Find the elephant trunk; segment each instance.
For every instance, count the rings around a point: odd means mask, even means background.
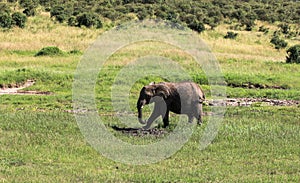
[[[142,109],[145,103],[145,101],[140,101],[142,102],[138,102],[137,106],[138,112],[138,119],[141,124],[145,124],[146,123],[142,118]]]

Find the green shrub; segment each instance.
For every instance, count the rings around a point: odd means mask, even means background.
[[[284,24],[280,24],[279,27],[282,33],[284,34],[288,34],[290,32],[291,28],[289,24],[283,23]]]
[[[262,33],[267,34],[269,32],[269,28],[263,27],[265,26],[260,26],[258,31],[260,32],[264,32]]]
[[[14,24],[19,27],[22,28],[26,27],[25,26],[25,25],[27,18],[25,15],[19,12],[16,12],[12,14],[12,19]]]
[[[11,12],[11,10],[9,6],[8,7],[8,3],[0,2],[0,11],[1,13],[5,13],[10,14]]]
[[[295,45],[289,48],[287,51],[288,56],[286,58],[286,62],[289,63],[300,63],[300,44],[296,45]]]
[[[270,43],[272,43],[275,47],[275,49],[279,49],[287,47],[288,43],[284,40],[279,38],[279,37],[278,35],[274,35],[270,41]]]
[[[36,9],[33,7],[30,7],[26,8],[23,12],[25,15],[29,17],[30,16],[35,16],[36,14]]]
[[[12,18],[10,14],[9,13],[1,12],[0,15],[0,27],[3,28],[11,28],[12,24]]]
[[[68,18],[68,25],[71,26],[77,26],[77,21],[75,16],[72,16]]]
[[[55,19],[61,23],[65,21],[67,18],[67,16],[65,12],[66,12],[65,8],[62,6],[54,6],[50,11],[50,15],[51,17],[55,17]]]
[[[40,50],[35,56],[53,56],[62,55],[64,54],[63,51],[61,51],[58,47],[52,46],[48,47],[45,47]]]
[[[70,54],[79,55],[83,53],[79,50],[75,49],[68,52]]]
[[[238,33],[232,32],[231,31],[227,32],[227,34],[223,37],[226,39],[235,39],[238,35]]]
[[[97,15],[93,13],[81,13],[83,14],[79,14],[76,18],[77,22],[78,22],[78,26],[82,26],[91,27],[93,26],[97,28],[101,28],[102,27],[102,23],[98,15]]]
[[[195,20],[195,21],[192,22],[188,24],[188,27],[193,30],[199,33],[203,32],[205,29],[205,27],[203,23]]]

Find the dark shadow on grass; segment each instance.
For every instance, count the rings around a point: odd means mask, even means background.
[[[136,136],[144,136],[148,135],[157,136],[161,136],[168,133],[168,131],[164,129],[156,128],[147,129],[147,130],[140,128],[133,128],[119,127],[115,125],[110,127],[116,131],[122,132],[122,133],[131,135]]]

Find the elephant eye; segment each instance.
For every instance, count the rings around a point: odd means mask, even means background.
[[[155,94],[155,89],[152,89],[152,93]]]

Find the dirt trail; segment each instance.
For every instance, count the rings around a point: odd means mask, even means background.
[[[0,95],[8,94],[11,95],[27,95],[25,94],[30,95],[48,95],[52,93],[48,92],[34,91],[22,91],[22,89],[29,87],[33,85],[34,85],[35,81],[31,80],[27,80],[23,85],[16,87],[0,88]]]
[[[260,98],[228,98],[224,100],[207,100],[204,105],[213,106],[251,106],[257,104],[267,105],[272,106],[291,106],[300,105],[300,101],[292,100],[280,100],[276,99]],[[23,91],[22,89],[29,87],[35,84],[35,81],[31,80],[27,80],[23,85],[16,87],[0,88],[0,95],[8,94],[11,95],[47,95],[51,94],[51,92],[35,91]]]

